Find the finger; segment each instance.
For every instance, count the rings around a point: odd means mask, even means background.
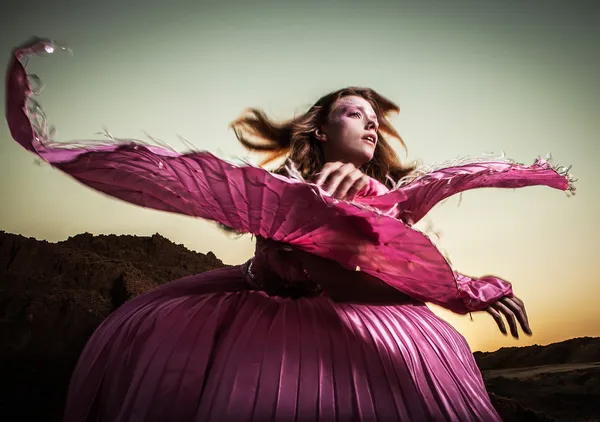
[[[517,325],[514,313],[505,305],[500,301],[499,301],[494,304],[494,307],[504,315],[509,325],[510,331],[512,336],[518,339],[519,337],[518,332]]]
[[[525,315],[526,318],[528,319],[527,311],[523,301],[519,298],[513,295],[513,296],[509,297],[515,302],[516,302],[523,311]]]
[[[323,167],[319,173],[317,173],[317,178],[316,178],[314,183],[319,186],[323,186],[321,185],[326,181],[330,174],[342,166],[342,163],[336,162],[334,163],[326,163]]]
[[[359,192],[369,184],[369,177],[364,175],[362,172],[360,172],[361,176],[350,188],[347,193],[346,198],[351,199],[353,199],[358,193]]]
[[[524,332],[530,335],[532,334],[526,313],[524,311],[524,307],[520,306],[514,298],[506,297],[501,300],[501,304],[502,303],[512,310],[516,317]]]
[[[344,164],[331,173],[327,180],[323,183],[322,188],[331,195],[336,191],[339,185],[347,176],[349,174],[354,171],[355,167],[349,164]]]
[[[498,311],[491,307],[490,307],[485,310],[493,317],[501,332],[505,335],[507,335],[507,333],[505,325],[503,320],[502,317]]]
[[[314,183],[319,186],[323,186],[321,185],[326,181],[330,174],[336,170],[337,168],[341,167],[342,163],[335,162],[337,163],[325,163],[325,164],[321,170],[317,173],[316,172]]]
[[[350,173],[341,181],[332,195],[337,198],[343,199],[347,199],[350,195],[350,191],[354,189],[354,185],[360,182],[362,178],[363,174],[359,170],[355,170]]]

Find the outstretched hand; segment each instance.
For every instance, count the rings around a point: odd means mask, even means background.
[[[519,338],[517,323],[518,322],[524,332],[529,335],[532,334],[524,304],[520,299],[515,296],[506,296],[496,302],[485,310],[493,317],[502,333],[507,335],[507,331],[502,316],[503,314],[509,324],[511,335],[515,338]]]
[[[369,184],[369,177],[362,172],[351,163],[334,162],[330,162],[325,164],[321,171],[316,176],[315,183],[328,193],[334,198],[344,200],[350,200],[355,197],[358,192]]]

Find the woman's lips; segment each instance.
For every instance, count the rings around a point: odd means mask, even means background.
[[[371,135],[367,135],[363,137],[362,136],[362,140],[364,140],[374,145],[376,144],[376,137],[374,137]]]

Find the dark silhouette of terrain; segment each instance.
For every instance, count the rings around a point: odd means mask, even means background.
[[[588,363],[591,362],[600,362],[600,338],[583,337],[569,340],[544,346],[539,345],[535,345],[523,347],[505,347],[493,352],[475,352],[474,356],[481,370],[495,370],[511,368],[522,368],[545,365]]]
[[[112,311],[132,297],[174,279],[224,266],[212,253],[204,254],[193,252],[157,234],[150,237],[81,234],[57,243],[51,243],[0,231],[0,419],[8,421],[29,421],[54,422],[60,420],[69,379],[79,354],[93,331]],[[600,421],[600,364],[600,338],[580,338],[550,345],[500,349],[492,353],[475,353],[493,402],[505,421]]]

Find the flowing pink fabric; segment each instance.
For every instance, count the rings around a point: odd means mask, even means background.
[[[372,306],[334,303],[324,296],[293,300],[269,296],[249,285],[241,267],[232,267],[173,282],[129,302],[109,317],[93,336],[83,354],[73,377],[65,421],[312,420],[497,420],[466,342],[455,330],[432,314],[422,302],[431,302],[461,314],[481,310],[512,292],[510,284],[496,277],[471,278],[455,271],[424,234],[410,227],[441,200],[464,190],[485,187],[511,188],[538,185],[573,191],[568,178],[539,158],[531,167],[502,161],[475,162],[435,170],[390,191],[375,180],[354,202],[336,201],[308,182],[277,176],[254,166],[235,166],[207,152],[180,153],[135,141],[100,144],[55,144],[37,127],[30,102],[32,90],[22,59],[28,54],[53,51],[55,47],[50,41],[38,40],[16,50],[7,75],[6,117],[13,138],[25,148],[82,183],[104,193],[141,206],[213,220],[237,230],[289,245],[373,275],[416,300],[399,306]]]

